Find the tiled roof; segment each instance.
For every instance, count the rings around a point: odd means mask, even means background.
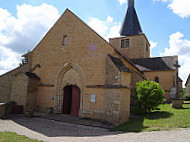
[[[108,55],[111,59],[112,61],[118,69],[119,71],[124,72],[131,72],[129,68],[127,68],[123,62],[117,57],[111,56],[109,53]]]
[[[128,0],[128,7],[127,12],[124,19],[121,29],[120,34],[122,36],[127,36],[138,35],[143,33],[141,28],[139,20],[134,6],[134,0]]]
[[[178,59],[178,57],[176,56],[168,56],[166,57],[147,58],[144,58],[130,59],[136,66],[137,67],[142,71],[156,71],[171,70],[175,70],[175,66],[174,65]]]
[[[190,73],[185,84],[186,87],[187,85],[190,80]]]
[[[30,78],[34,78],[40,80],[40,79],[35,73],[27,72],[25,73],[27,77],[28,76]]]

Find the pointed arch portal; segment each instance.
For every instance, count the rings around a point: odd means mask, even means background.
[[[55,108],[56,109],[54,109],[56,113],[60,113],[69,114],[75,116],[81,116],[83,108],[83,100],[85,81],[85,76],[82,70],[79,66],[74,63],[70,62],[65,64],[60,71],[57,79],[56,90],[56,96],[55,101],[56,99]]]

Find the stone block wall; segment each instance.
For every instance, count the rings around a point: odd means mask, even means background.
[[[10,101],[11,97],[12,86],[14,77],[14,73],[15,74],[19,72],[25,72],[29,70],[29,65],[27,64],[23,66],[15,69],[0,76],[0,102],[6,102]]]
[[[145,35],[143,34],[141,35],[140,35],[124,37],[113,38],[109,39],[109,43],[123,53],[126,57],[131,58],[149,58],[150,56],[150,45]],[[121,48],[121,40],[123,39],[129,39],[129,47],[127,48]]]
[[[29,80],[27,76],[23,73],[20,73],[16,74],[14,79],[13,81],[12,88],[11,97],[11,101],[17,102],[16,103],[16,105],[22,105],[24,106],[24,110],[26,110],[26,104],[27,96],[28,80]]]

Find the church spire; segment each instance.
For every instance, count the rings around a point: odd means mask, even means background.
[[[128,0],[128,7],[132,7],[130,6],[134,7],[134,0]]]
[[[121,28],[120,34],[121,36],[125,36],[138,35],[143,33],[141,28],[140,23],[138,19],[138,18],[134,5],[134,1],[136,0],[128,0],[128,7],[127,12],[124,19],[123,24]]]

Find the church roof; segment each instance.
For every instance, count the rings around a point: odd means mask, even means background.
[[[174,65],[178,59],[178,57],[176,56],[167,56],[165,57],[148,58],[144,58],[130,59],[136,66],[137,67],[142,71],[158,71],[171,70],[175,70],[175,66]]]
[[[186,87],[187,85],[190,80],[190,73],[185,84]]]
[[[108,55],[111,59],[112,61],[118,69],[119,71],[124,72],[131,72],[129,68],[127,68],[123,62],[117,57],[111,56],[109,53]]]
[[[128,0],[128,7],[127,12],[124,19],[121,29],[120,34],[122,36],[127,36],[138,35],[143,33],[141,27],[136,11],[134,5],[134,0]]]

